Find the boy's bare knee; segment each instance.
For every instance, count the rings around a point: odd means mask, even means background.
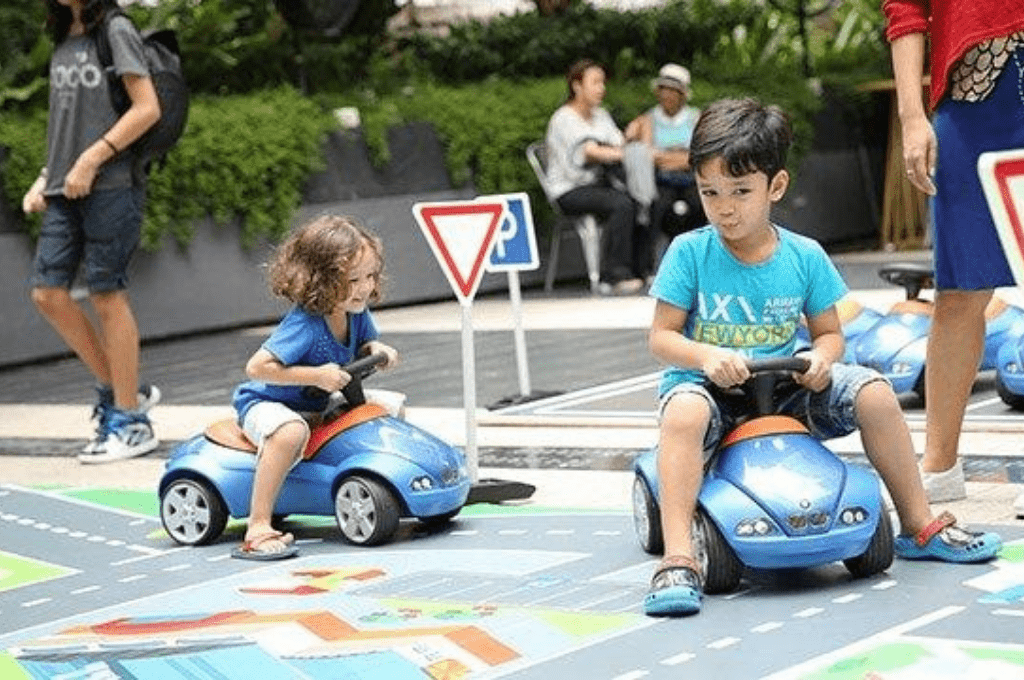
[[[291,453],[296,459],[301,456],[303,447],[306,441],[308,434],[307,427],[302,423],[295,421],[285,423],[268,437],[267,444],[278,451],[286,451]]]
[[[883,380],[874,380],[864,385],[858,392],[856,398],[856,408],[860,419],[869,418],[873,415],[889,417],[896,413],[902,418],[902,410],[890,384]]]
[[[698,441],[702,441],[710,420],[710,409],[705,399],[697,395],[681,394],[669,400],[663,411],[661,421],[661,429],[663,434],[674,437],[696,437]]]

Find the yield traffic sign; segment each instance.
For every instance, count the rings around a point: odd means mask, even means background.
[[[468,304],[472,301],[485,269],[485,265],[493,247],[498,230],[506,215],[506,205],[504,201],[464,201],[417,203],[412,207],[413,214],[437,260],[462,304]]]
[[[978,161],[978,173],[1005,255],[1018,285],[1024,284],[1024,149],[995,152],[987,152],[980,155]]]

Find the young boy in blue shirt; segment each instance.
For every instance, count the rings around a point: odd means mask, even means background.
[[[912,442],[898,401],[885,378],[869,368],[840,363],[845,343],[835,303],[848,292],[841,276],[818,243],[771,223],[770,208],[783,197],[790,179],[784,163],[792,138],[787,118],[780,108],[747,99],[717,101],[704,110],[695,129],[689,156],[709,225],[675,238],[666,253],[649,293],[657,300],[649,341],[652,353],[667,364],[659,389],[660,415],[658,471],[665,556],[656,569],[643,607],[649,615],[695,614],[701,607],[703,575],[693,557],[691,526],[705,461],[742,416],[708,389],[710,382],[724,389],[741,384],[750,376],[744,359],[792,356],[801,314],[805,316],[812,339],[807,372],[793,377],[806,389],[785,404],[786,413],[802,420],[813,434],[822,439],[843,436],[859,428],[866,454],[888,489],[900,521],[901,533],[895,540],[895,552],[902,558],[971,562],[992,559],[1002,545],[998,534],[974,533],[960,528],[951,514],[932,515],[919,474]]]

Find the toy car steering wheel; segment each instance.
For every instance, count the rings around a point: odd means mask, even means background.
[[[906,299],[910,300],[917,299],[922,289],[934,287],[934,269],[929,265],[917,263],[895,263],[879,268],[879,276],[888,283],[904,288],[906,292]]]
[[[810,368],[810,360],[800,356],[758,359],[751,359],[746,362],[751,375],[741,388],[752,398],[756,416],[769,415],[775,411],[775,388],[780,383],[793,380],[792,373],[804,373]]]
[[[769,415],[775,412],[775,397],[776,387],[787,382],[793,382],[792,373],[804,373],[810,368],[810,361],[801,356],[747,359],[745,363],[751,375],[744,383],[728,388],[723,388],[711,383],[711,388],[728,397],[737,398],[744,398],[749,402],[755,416]]]
[[[324,415],[327,420],[345,405],[352,407],[364,404],[366,400],[362,385],[363,380],[373,374],[378,366],[386,363],[388,358],[386,354],[379,352],[359,358],[340,368],[351,376],[351,381],[343,388],[328,394],[328,403],[324,411]],[[313,387],[309,389],[319,390],[322,395],[323,391]]]

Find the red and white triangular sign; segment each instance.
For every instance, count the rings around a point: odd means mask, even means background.
[[[978,173],[1005,255],[1018,285],[1024,284],[1024,149],[994,152],[987,152],[980,155],[978,161]]]
[[[471,302],[479,285],[501,224],[505,218],[506,204],[502,201],[455,201],[451,202],[416,203],[412,208],[413,215],[462,305]]]

